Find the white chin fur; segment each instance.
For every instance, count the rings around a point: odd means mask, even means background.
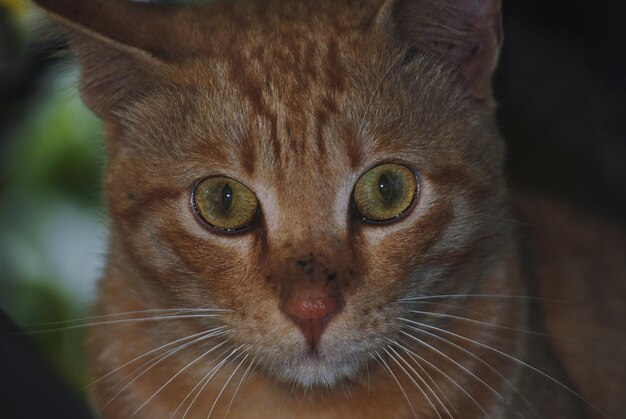
[[[303,356],[286,363],[274,365],[270,372],[280,380],[289,383],[295,383],[304,388],[319,387],[333,387],[343,380],[348,380],[355,377],[358,373],[359,369],[358,363],[353,360],[332,360],[322,354],[315,356],[307,355],[303,354]]]

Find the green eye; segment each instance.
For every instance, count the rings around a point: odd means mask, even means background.
[[[409,207],[413,201],[417,190],[417,183],[414,173],[408,168],[402,165],[390,163],[377,166],[367,172],[358,180],[353,193],[353,201],[356,208],[364,219],[377,222],[395,219],[404,213]]]
[[[211,177],[199,182],[193,193],[192,200],[194,209],[202,219],[215,228],[227,231],[235,231],[245,229],[251,225],[257,213],[258,202],[252,191],[238,181],[225,177]]]

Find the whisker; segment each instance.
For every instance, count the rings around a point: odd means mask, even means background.
[[[283,416],[283,412],[287,409],[288,402],[290,402],[295,385],[296,384],[294,380],[291,380],[291,384],[289,392],[284,391],[280,402],[280,408],[275,416],[279,418]],[[270,359],[268,369],[270,371],[274,370],[275,363],[274,359]]]
[[[514,391],[518,394],[533,413],[535,417],[539,417],[533,406],[519,389],[497,369],[477,355],[458,344],[433,333],[411,326],[406,326],[413,330],[434,338],[446,344],[453,346],[481,364],[485,366],[500,378]]]
[[[442,419],[441,415],[430,398],[418,383],[414,379],[410,374],[394,356],[385,348],[383,349],[388,355],[401,369],[405,374],[413,383],[423,395],[437,416]],[[424,379],[411,368],[415,373],[422,383],[426,386],[439,402],[443,406],[439,398],[426,383]],[[401,359],[405,362],[403,358],[399,356],[393,348],[389,347],[389,349]],[[449,414],[448,410],[444,407],[444,408]]]
[[[168,343],[160,346],[145,353],[127,362],[104,375],[100,377],[86,386],[82,388],[83,391],[91,387],[107,377],[122,369],[131,364],[153,353],[172,345],[174,345],[183,341],[222,330],[226,328],[225,326],[221,326],[212,329],[194,334]]]
[[[254,366],[256,361],[256,357],[252,359],[252,360],[245,371],[236,387],[234,392],[227,407],[227,409],[225,414],[224,419],[227,419],[229,413],[238,392],[242,384],[245,380],[247,376],[252,370]]]
[[[492,387],[482,379],[475,374],[457,361],[428,343],[409,334],[403,331],[399,332],[403,334],[418,343],[428,348],[432,351],[438,354],[446,359],[464,371],[482,384],[490,390],[504,403],[508,403],[504,397]]]
[[[207,419],[210,419],[210,417],[221,396],[227,387],[233,377],[249,356],[249,354],[245,354],[244,358],[242,359],[227,379],[215,399],[207,416]]]
[[[367,395],[369,399],[370,393],[370,378],[369,363],[366,363],[365,366],[366,366],[367,382]]]
[[[108,406],[125,390],[136,381],[156,366],[179,351],[193,344],[216,336],[220,336],[227,333],[227,331],[220,331],[199,337],[189,342],[183,344],[171,349],[164,353],[159,355],[143,364],[139,367],[135,369],[128,375],[124,379],[130,378],[133,374],[152,362],[152,364],[142,371],[116,393],[102,408],[103,410]]]
[[[443,333],[451,335],[463,340],[470,342],[499,354],[504,357],[520,364],[539,374],[561,387],[587,404],[597,412],[605,417],[609,417],[607,414],[588,400],[571,388],[543,371],[509,354],[478,341],[441,328],[434,326],[406,319],[399,318],[400,320],[439,331]]]
[[[487,299],[530,300],[545,302],[552,302],[562,304],[569,304],[574,305],[577,303],[570,301],[562,300],[542,297],[521,295],[491,294],[482,294],[478,293],[476,294],[445,294],[427,295],[408,297],[397,300],[397,302],[402,303],[425,300],[438,299],[461,298],[474,298]]]
[[[26,331],[27,334],[37,334],[62,331],[77,329],[88,327],[115,324],[123,324],[144,322],[168,320],[176,320],[194,318],[205,318],[220,317],[220,314],[192,314],[190,315],[179,315],[157,316],[136,318],[105,321],[97,322],[93,322],[77,325],[72,325],[64,327],[39,330],[34,330]]]
[[[292,380],[292,383],[289,394],[288,399],[290,402],[293,398],[293,394],[296,388],[296,386],[297,382],[294,380]]]
[[[444,318],[449,318],[481,326],[487,326],[529,335],[545,337],[553,339],[575,341],[584,341],[593,343],[597,343],[599,339],[595,338],[580,336],[567,336],[525,329],[494,323],[487,322],[467,317],[445,313],[441,313],[428,311],[412,310],[406,310],[411,313]],[[623,340],[618,337],[606,338],[599,341],[603,342],[622,342]]]
[[[539,336],[563,339],[581,340],[585,340],[585,338],[562,336],[556,336],[548,333],[535,331],[524,329],[493,323],[483,321],[466,317],[444,313],[440,313],[416,310],[407,310],[409,313],[420,314],[428,316],[447,318],[463,321],[477,325],[493,327],[499,329],[512,331],[527,334]]]
[[[181,374],[190,367],[204,357],[223,344],[225,341],[220,344],[220,345],[216,346],[197,357],[177,372],[169,379],[158,389],[145,401],[134,411],[131,417],[133,417],[146,405],[174,380]]]
[[[113,313],[102,315],[92,316],[58,321],[22,325],[25,327],[32,326],[44,327],[42,326],[51,326],[75,323],[79,322],[118,317],[148,313],[171,313],[200,312],[232,312],[232,310],[217,308],[169,308],[167,309],[151,309]]]
[[[170,416],[170,419],[174,417],[184,404],[191,396],[202,384],[207,377],[213,370],[212,368],[207,374],[203,376],[193,388],[187,393],[186,397],[182,400],[174,411]],[[229,351],[229,347],[219,354],[216,359],[220,358]],[[222,341],[220,346],[226,343],[228,341]]]
[[[243,385],[242,391],[246,391],[245,390],[252,377],[254,373],[257,369],[263,362],[265,360],[266,356],[260,356],[262,357],[258,359],[255,364],[252,368],[250,372]]]
[[[343,378],[342,377],[339,381],[340,385],[342,386],[343,394],[348,396],[351,400],[354,400],[354,396],[352,392],[348,386]]]
[[[449,406],[457,413],[456,409],[445,393],[438,384],[417,359],[413,359],[418,367],[426,376],[435,387],[438,391],[448,403]],[[405,364],[409,368],[417,375],[419,376],[419,374],[403,357],[399,357]],[[392,344],[398,346],[399,348],[403,348],[402,344],[395,340],[388,339]],[[429,388],[434,395],[434,392],[430,386]],[[447,409],[446,410],[451,417],[453,417]],[[442,405],[445,408],[444,404],[439,400]],[[400,356],[399,354],[396,355]]]
[[[464,312],[470,313],[481,316],[485,315],[487,313],[476,310],[471,309],[455,304],[439,302],[431,301],[423,301],[414,301],[411,303],[418,304],[425,304],[434,306],[438,306],[450,308],[457,310],[460,310]]]
[[[403,350],[413,357],[415,360],[419,359],[427,364],[437,371],[441,374],[462,391],[475,405],[484,413],[487,418],[491,418],[488,414],[476,399],[451,377],[433,363],[422,357],[404,346],[400,346]]]
[[[183,419],[186,417],[195,402],[202,393],[208,384],[221,370],[229,365],[237,359],[242,353],[239,354],[229,361],[230,356],[231,357],[239,352],[244,345],[240,345],[240,346],[234,349],[230,354],[214,367],[212,369],[209,373],[210,374],[207,378],[205,375],[206,380],[195,396],[183,415]]]
[[[377,351],[376,353],[375,351],[376,357],[373,357],[387,372],[397,385],[402,393],[410,408],[414,418],[418,417],[410,400],[408,396],[400,382],[395,375],[391,369]]]

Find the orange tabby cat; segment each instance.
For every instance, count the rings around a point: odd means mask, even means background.
[[[81,92],[85,101],[106,123],[108,159],[104,177],[111,225],[110,246],[96,310],[105,324],[93,326],[89,342],[94,401],[106,417],[381,418],[531,418],[571,418],[623,413],[623,352],[619,347],[600,354],[593,344],[569,344],[559,336],[616,330],[624,317],[623,303],[616,315],[593,314],[591,296],[606,303],[623,291],[625,237],[606,231],[599,246],[587,246],[603,228],[584,225],[584,219],[530,198],[522,198],[518,215],[513,214],[503,175],[504,147],[496,126],[490,83],[502,40],[499,0],[255,0],[218,1],[206,6],[187,7],[132,3],[119,0],[36,0],[65,27],[81,66]],[[575,300],[588,310],[551,311],[545,307],[552,297]],[[534,226],[518,236],[510,219],[524,216]],[[587,285],[600,278],[614,287]]]

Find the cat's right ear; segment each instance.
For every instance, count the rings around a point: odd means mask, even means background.
[[[80,90],[85,103],[100,116],[106,119],[114,112],[115,108],[129,96],[141,94],[162,70],[165,66],[194,54],[192,38],[194,19],[189,9],[177,6],[134,2],[123,0],[32,0],[66,29],[70,45],[77,54],[81,70]]]

